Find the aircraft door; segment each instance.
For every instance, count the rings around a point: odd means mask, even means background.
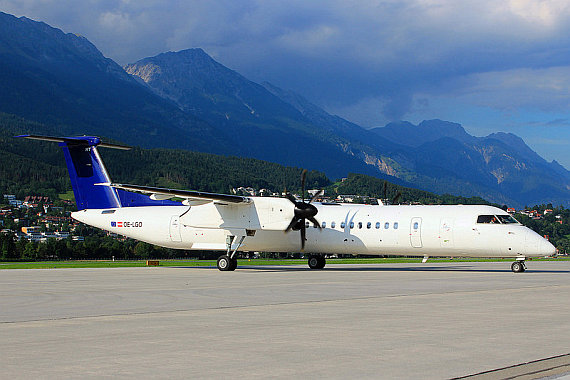
[[[174,242],[180,242],[182,241],[181,237],[180,228],[179,216],[172,216],[171,218],[169,230],[171,240]]]
[[[415,217],[411,219],[410,230],[410,238],[411,246],[415,248],[422,248],[421,229],[422,218],[418,217]]]

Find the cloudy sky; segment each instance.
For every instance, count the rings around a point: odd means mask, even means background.
[[[42,21],[66,31],[84,35],[106,55],[122,65],[166,51],[200,47],[220,62],[257,82],[268,81],[280,87],[295,90],[327,110],[366,127],[380,126],[394,120],[406,120],[417,123],[425,119],[437,118],[461,123],[472,135],[481,136],[498,131],[512,132],[524,138],[527,144],[548,160],[555,159],[570,169],[570,2],[566,0],[313,0],[219,0],[0,0],[1,11]]]

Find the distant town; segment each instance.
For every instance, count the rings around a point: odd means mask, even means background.
[[[74,207],[73,203],[69,201],[61,201],[69,207],[61,206],[54,206],[53,202],[46,196],[27,196],[22,200],[16,199],[16,196],[11,194],[4,194],[4,203],[10,207],[3,207],[0,211],[0,226],[2,226],[1,233],[14,234],[17,240],[24,239],[35,242],[45,242],[49,239],[61,240],[70,238],[74,241],[83,241],[84,237],[74,233],[80,223],[71,218],[71,210],[66,210]]]

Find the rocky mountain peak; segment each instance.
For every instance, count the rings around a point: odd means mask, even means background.
[[[446,137],[453,137],[462,140],[468,136],[467,132],[465,130],[461,124],[453,122],[446,121],[438,119],[434,119],[430,120],[424,120],[417,126],[421,129],[430,130],[430,132],[439,134]]]
[[[104,72],[109,73],[123,80],[133,81],[113,60],[107,58],[89,41],[85,37],[70,33],[65,33],[42,22],[35,21],[26,17],[17,17],[0,12],[0,53],[13,57],[20,56],[28,62],[33,62],[42,69],[68,71],[88,65]]]
[[[485,139],[490,140],[496,140],[500,141],[506,145],[513,149],[523,157],[531,161],[536,162],[544,162],[544,159],[541,157],[529,147],[526,144],[523,139],[513,133],[497,132],[498,133],[493,133],[485,137]]]
[[[153,57],[148,57],[131,64],[126,65],[124,68],[127,73],[139,77],[154,88],[159,89],[163,86],[162,82],[167,82],[171,85],[180,89],[185,88],[198,88],[206,86],[219,86],[224,81],[234,82],[237,80],[248,81],[237,73],[218,63],[200,48],[188,49],[176,52],[166,52]]]
[[[372,129],[373,132],[393,142],[408,146],[415,147],[444,138],[452,138],[462,142],[470,142],[475,138],[468,134],[460,124],[436,119],[433,120],[423,120],[420,124],[416,125],[406,121],[401,121],[389,123],[384,127],[380,127]]]

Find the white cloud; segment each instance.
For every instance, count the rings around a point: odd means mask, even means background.
[[[124,31],[132,30],[135,26],[132,21],[130,15],[122,12],[112,12],[110,11],[101,13],[99,17],[99,22],[100,26],[107,29],[114,30],[118,34],[126,32]]]
[[[470,74],[458,79],[456,83],[448,83],[445,87],[448,91],[436,95],[443,97],[451,97],[466,104],[503,110],[525,109],[552,112],[563,112],[568,111],[570,104],[570,66],[563,66],[537,69],[517,69]]]

